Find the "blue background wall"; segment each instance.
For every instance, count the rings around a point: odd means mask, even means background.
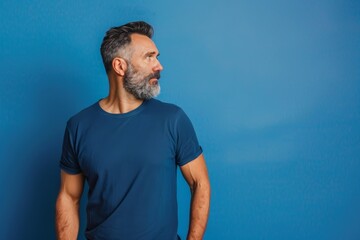
[[[155,27],[155,41],[161,52],[160,59],[165,68],[161,79],[162,93],[159,99],[179,104],[191,118],[205,152],[212,184],[212,199],[211,214],[205,239],[346,239],[353,240],[360,238],[360,2],[347,0],[329,1],[258,1],[95,1],[16,1],[2,0],[0,4],[0,179],[0,239],[54,239],[54,206],[59,184],[58,162],[66,120],[72,115],[107,94],[107,80],[100,57],[99,48],[103,35],[109,27],[140,19],[148,21]],[[185,238],[187,227],[189,190],[179,175],[179,234]]]

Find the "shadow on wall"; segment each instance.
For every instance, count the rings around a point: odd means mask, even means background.
[[[60,179],[59,175],[60,171],[58,166],[60,157],[63,135],[67,119],[78,109],[74,103],[76,98],[76,93],[73,87],[70,87],[70,83],[73,83],[75,74],[68,72],[59,73],[59,69],[53,70],[44,67],[30,74],[31,78],[27,84],[31,84],[27,91],[33,91],[27,93],[28,101],[21,103],[25,109],[21,119],[16,119],[18,127],[14,132],[17,136],[13,136],[12,141],[7,150],[13,166],[8,168],[14,171],[6,173],[9,180],[6,191],[9,193],[7,207],[8,212],[5,227],[5,237],[2,239],[55,239],[55,230],[54,225],[55,213],[55,203],[59,188]],[[64,83],[69,81],[68,89]],[[43,66],[42,63],[36,66]],[[16,112],[16,116],[21,115]]]

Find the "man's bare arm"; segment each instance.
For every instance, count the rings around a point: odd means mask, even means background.
[[[83,190],[84,182],[84,178],[83,174],[70,175],[65,172],[61,170],[61,185],[58,197],[56,203],[56,232],[58,240],[76,240],[78,235],[79,227],[79,204]]]
[[[209,213],[210,199],[210,185],[206,166],[204,158],[202,154],[194,160],[186,164],[180,168],[185,179],[189,185],[191,192],[191,199],[190,220],[188,233],[187,240],[197,240],[202,239],[205,232],[206,227]]]

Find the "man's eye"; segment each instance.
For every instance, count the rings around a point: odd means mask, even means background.
[[[146,60],[151,61],[155,58],[154,57],[153,55],[148,55],[147,57],[146,55]]]

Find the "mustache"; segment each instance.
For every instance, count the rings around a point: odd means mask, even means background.
[[[153,78],[160,79],[161,75],[160,77],[160,71],[156,71],[158,72],[153,73],[149,75],[148,75],[147,79],[149,80]]]

